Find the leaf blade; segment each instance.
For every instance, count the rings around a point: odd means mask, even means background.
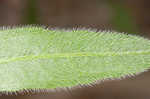
[[[91,83],[96,80],[108,78],[117,78],[129,74],[133,74],[144,71],[144,70],[149,68],[150,60],[150,41],[141,37],[131,35],[101,31],[102,32],[95,33],[94,31],[84,30],[74,30],[70,31],[62,30],[46,30],[42,28],[36,27],[22,27],[24,28],[19,28],[4,30],[0,30],[0,42],[1,40],[0,49],[0,81],[2,82],[0,86],[0,91],[16,91],[24,89],[47,88],[52,88],[74,86],[74,85]]]

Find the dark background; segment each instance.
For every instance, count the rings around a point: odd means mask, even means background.
[[[100,30],[114,30],[119,32],[123,32],[145,36],[146,38],[150,38],[150,0],[0,0],[0,26],[12,26],[36,25],[42,25],[46,26],[50,28],[56,27],[63,28],[81,28],[85,27]],[[43,98],[41,94],[38,93],[37,96],[27,97],[18,97],[19,99],[77,99],[150,99],[150,72],[148,71],[137,76],[131,79],[124,79],[120,81],[113,81],[107,82],[103,84],[99,84],[95,87],[91,88],[90,87],[86,88],[78,89],[70,93],[75,93],[75,97],[69,97],[68,92],[67,90],[67,94],[63,91],[55,93],[48,93],[49,96]],[[0,97],[3,99],[7,98],[16,99],[17,97],[5,97]]]
[[[84,27],[109,30],[114,30],[122,32],[135,33],[141,34],[144,35],[149,36],[150,28],[150,15],[149,10],[150,12],[150,5],[149,7],[150,1],[148,0],[0,0],[0,26],[24,25],[31,24],[37,24],[44,25],[52,27],[68,28],[77,27]]]

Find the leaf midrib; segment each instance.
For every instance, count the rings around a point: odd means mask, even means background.
[[[42,59],[57,58],[65,58],[80,57],[95,57],[110,56],[115,56],[130,55],[137,55],[146,54],[150,54],[150,51],[128,51],[124,52],[85,52],[69,53],[52,53],[46,54],[32,55],[28,55],[15,57],[11,57],[2,59],[0,59],[0,64],[4,64],[17,61],[25,61],[38,59]]]

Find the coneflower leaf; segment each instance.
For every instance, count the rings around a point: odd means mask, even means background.
[[[0,32],[0,91],[5,91],[12,92],[21,90],[26,89],[52,89],[62,87],[69,87],[74,86],[80,84],[86,84],[91,83],[97,80],[100,80],[108,78],[119,78],[123,76],[129,75],[133,75],[137,73],[142,72],[146,70],[150,67],[150,41],[142,37],[126,34],[114,32],[105,31],[101,31],[97,32],[85,29],[69,30],[43,29],[45,28],[30,26],[32,27],[18,27],[10,29],[1,29]]]

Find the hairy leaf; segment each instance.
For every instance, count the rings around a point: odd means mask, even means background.
[[[127,34],[123,34],[114,32],[108,32],[104,31],[96,32],[88,30],[56,30],[52,29],[50,30],[39,27],[17,27],[19,28],[6,29],[0,30],[0,87],[0,91],[17,91],[25,89],[34,89],[38,88],[43,89],[51,89],[61,87],[67,87],[74,86],[80,84],[86,84],[91,83],[97,80],[100,80],[108,78],[118,78],[126,75],[139,73],[144,71],[150,67],[150,41],[141,37],[136,36]]]

